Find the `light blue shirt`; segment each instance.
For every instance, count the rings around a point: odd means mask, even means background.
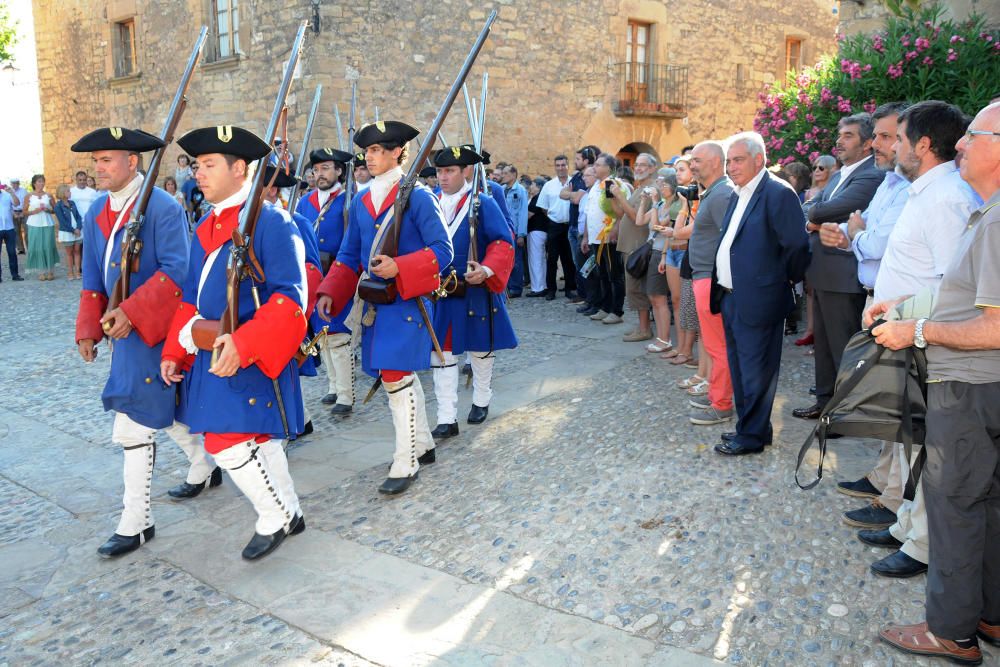
[[[5,190],[0,190],[0,231],[14,230],[13,215],[13,199],[9,193]]]
[[[858,233],[851,242],[851,248],[858,261],[858,279],[867,289],[873,289],[890,234],[908,199],[908,191],[909,181],[897,171],[890,171],[886,175],[866,210],[861,214],[866,224],[866,228]],[[841,223],[841,230],[847,235],[848,223]]]
[[[523,237],[527,235],[528,206],[529,200],[526,190],[520,183],[515,182],[513,186],[504,188],[505,195],[508,211],[516,230],[517,237]]]

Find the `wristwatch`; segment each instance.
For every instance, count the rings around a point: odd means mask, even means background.
[[[927,346],[927,342],[923,334],[924,325],[928,318],[922,318],[917,320],[914,332],[914,346],[920,349],[925,349]]]

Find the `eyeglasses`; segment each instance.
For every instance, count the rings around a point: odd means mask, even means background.
[[[975,130],[969,129],[965,134],[965,138],[970,142],[972,141],[974,136],[1000,136],[1000,132],[996,132],[984,130]]]
[[[814,166],[813,170],[826,171],[826,167],[819,165],[815,165],[817,166]]]

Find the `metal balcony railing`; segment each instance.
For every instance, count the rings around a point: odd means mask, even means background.
[[[615,113],[621,115],[642,115],[675,118],[684,118],[687,114],[688,67],[645,63],[623,62],[615,65],[619,90],[615,106]]]

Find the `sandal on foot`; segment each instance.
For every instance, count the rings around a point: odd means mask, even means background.
[[[977,644],[966,649],[953,641],[935,636],[928,628],[928,623],[909,625],[891,625],[882,629],[879,634],[881,640],[908,654],[946,658],[958,664],[975,665],[982,664],[982,654]]]
[[[681,353],[669,361],[673,365],[684,365],[692,359],[689,356]]]
[[[671,341],[665,341],[657,337],[656,337],[653,342],[647,344],[646,348],[647,352],[654,353],[658,353],[670,351],[673,347]]]
[[[702,382],[708,381],[697,374],[694,375],[685,379],[679,380],[676,382],[676,386],[681,389],[687,389],[692,387]]]

